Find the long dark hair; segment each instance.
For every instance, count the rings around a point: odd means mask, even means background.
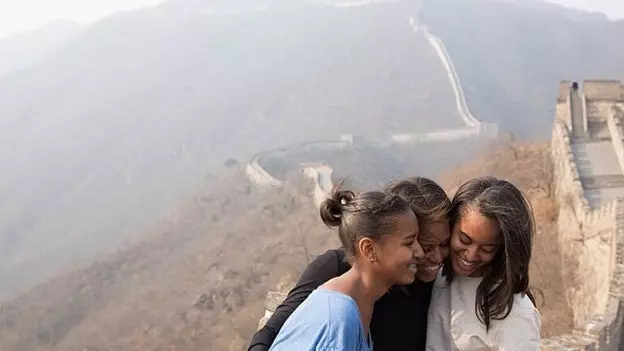
[[[492,177],[483,177],[473,179],[463,184],[457,191],[453,199],[450,214],[452,228],[456,225],[459,219],[466,211],[473,210],[490,219],[496,220],[500,228],[502,247],[498,250],[493,259],[486,268],[482,280],[477,289],[475,307],[476,314],[480,321],[485,324],[488,331],[492,320],[501,320],[506,318],[511,311],[514,301],[514,295],[519,293],[526,294],[535,305],[535,301],[529,287],[529,264],[532,253],[532,242],[535,231],[535,222],[530,204],[525,195],[510,182]],[[448,257],[442,272],[448,283],[452,282],[454,274]]]

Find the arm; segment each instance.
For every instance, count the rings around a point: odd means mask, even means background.
[[[342,250],[329,250],[318,257],[308,265],[295,286],[289,293],[285,300],[277,307],[275,313],[272,315],[263,328],[256,332],[251,341],[248,351],[267,351],[275,339],[279,331],[287,319],[302,302],[318,287],[327,281],[343,273],[344,273],[343,261],[344,253]]]
[[[540,328],[541,322],[539,312],[533,308],[523,308],[513,312],[502,323],[496,334],[496,343],[501,346],[500,351],[539,351],[541,342],[540,335]]]

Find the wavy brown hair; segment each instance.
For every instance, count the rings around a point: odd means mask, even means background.
[[[535,222],[530,204],[525,195],[515,186],[510,182],[492,177],[483,177],[473,179],[463,184],[457,191],[453,199],[450,214],[452,228],[460,217],[468,211],[476,211],[485,217],[496,221],[500,228],[502,246],[498,251],[493,259],[485,268],[483,278],[477,289],[475,308],[476,315],[488,331],[492,320],[502,320],[508,316],[513,306],[515,293],[526,294],[535,305],[535,301],[529,287],[529,264],[532,253],[532,242],[535,231]],[[443,267],[443,273],[448,283],[452,282],[454,275],[449,257]]]
[[[451,203],[445,191],[435,182],[429,178],[421,177],[410,177],[403,179],[395,180],[385,186],[384,191],[397,195],[409,203],[412,210],[416,215],[420,224],[425,225],[449,220],[449,214],[451,207]]]

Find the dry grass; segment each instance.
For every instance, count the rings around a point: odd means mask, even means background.
[[[163,221],[158,223],[140,240],[129,244],[127,248],[86,268],[56,278],[17,299],[4,304],[0,316],[0,351],[44,350],[242,350],[263,313],[263,301],[267,291],[275,287],[281,277],[286,275],[297,276],[306,264],[308,257],[336,244],[333,233],[321,224],[310,196],[311,187],[302,181],[291,181],[287,187],[279,191],[261,192],[253,189],[240,169],[206,181],[206,186]]]

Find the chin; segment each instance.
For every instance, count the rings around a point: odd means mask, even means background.
[[[416,275],[416,279],[417,279],[423,282],[429,282],[434,281],[437,277],[438,274],[442,267],[440,263],[437,267],[438,268],[433,268],[437,265],[420,265],[418,268],[418,272]],[[425,268],[429,266],[429,269]]]
[[[475,273],[476,272],[478,267],[476,266],[473,268],[469,269],[465,267],[464,267],[456,261],[458,257],[454,257],[452,260],[452,267],[455,274],[455,275],[460,276],[469,276]]]

